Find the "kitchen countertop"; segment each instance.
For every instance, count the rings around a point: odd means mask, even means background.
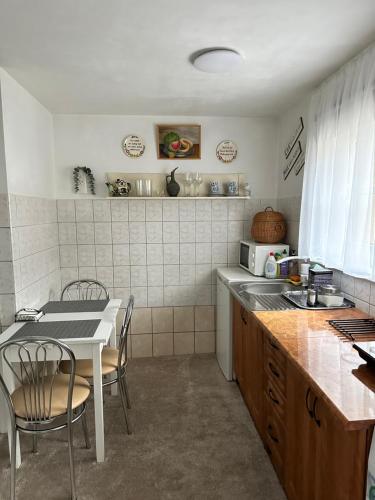
[[[375,425],[375,370],[369,368],[352,347],[352,342],[342,340],[335,334],[336,330],[328,324],[326,320],[335,319],[368,318],[369,316],[357,309],[347,309],[345,310],[313,311],[300,310],[278,311],[253,311],[254,315],[262,325],[274,338],[278,342],[288,358],[294,361],[302,372],[309,378],[312,385],[331,406],[333,410],[342,421],[347,429],[360,429]]]

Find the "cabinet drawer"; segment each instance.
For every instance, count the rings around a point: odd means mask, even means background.
[[[285,429],[283,424],[279,418],[278,418],[277,414],[270,405],[269,402],[266,407],[265,430],[265,436],[267,443],[271,444],[277,449],[280,456],[282,458],[284,457],[285,447]]]
[[[284,482],[284,463],[283,459],[274,443],[266,437],[265,440],[265,448],[268,454],[276,472],[279,479],[282,485]]]
[[[271,380],[280,392],[285,396],[286,394],[286,371],[279,363],[276,357],[272,354],[268,356],[265,356],[264,363],[264,367],[266,374],[267,378]]]
[[[264,349],[266,357],[270,357],[276,361],[282,370],[286,371],[286,358],[279,345],[269,334],[264,336]]]
[[[265,386],[265,392],[266,400],[270,406],[278,415],[284,421],[285,411],[285,399],[281,392],[277,388],[273,383],[272,380],[268,379]]]

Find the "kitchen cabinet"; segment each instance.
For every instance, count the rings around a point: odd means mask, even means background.
[[[335,408],[316,387],[312,381],[281,345],[252,313],[247,311],[235,300],[233,306],[233,336],[234,370],[242,395],[262,439],[266,450],[289,500],[364,500],[365,490],[368,452],[371,435],[371,427],[355,430],[347,430],[338,415]]]
[[[263,335],[260,327],[252,314],[247,312],[236,300],[233,307],[233,341],[234,363],[234,371],[243,397],[256,426],[261,434],[263,430]]]
[[[345,430],[341,422],[326,402],[316,394],[307,381],[293,364],[289,362],[287,372],[286,424],[288,432],[287,436],[285,478],[285,489],[290,500],[362,500],[364,496],[364,489],[366,470],[367,430],[351,431]]]

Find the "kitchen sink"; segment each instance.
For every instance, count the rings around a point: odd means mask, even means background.
[[[287,282],[283,282],[278,281],[278,282],[251,283],[244,283],[240,285],[241,292],[245,292],[250,295],[280,295],[288,291],[297,290],[301,289],[301,287],[298,287]]]

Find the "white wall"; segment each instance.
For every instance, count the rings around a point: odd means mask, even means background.
[[[86,165],[92,169],[97,181],[97,194],[106,195],[105,172],[166,172],[179,165],[182,172],[191,170],[206,173],[246,173],[255,198],[275,198],[277,185],[276,168],[277,147],[276,122],[273,118],[251,118],[159,116],[73,115],[54,115],[55,144],[56,187],[58,197],[72,195],[72,167],[79,165]],[[156,154],[155,125],[159,123],[196,123],[202,125],[202,160],[158,160]],[[131,159],[124,155],[121,148],[121,140],[128,134],[140,134],[143,138],[147,147],[141,159]],[[229,164],[224,164],[216,158],[216,146],[223,139],[232,139],[237,143],[239,151],[237,159]]]
[[[301,196],[304,170],[303,168],[296,177],[293,170],[288,177],[284,182],[283,175],[283,170],[287,162],[284,154],[284,150],[299,123],[299,118],[302,117],[304,122],[305,127],[300,137],[303,153],[305,152],[308,111],[310,96],[309,95],[289,109],[281,116],[279,117],[278,126],[278,193],[277,191],[278,198],[283,198]]]
[[[54,197],[54,182],[53,123],[51,113],[43,106],[0,67],[0,77],[5,154],[8,188],[8,193],[38,196]]]

